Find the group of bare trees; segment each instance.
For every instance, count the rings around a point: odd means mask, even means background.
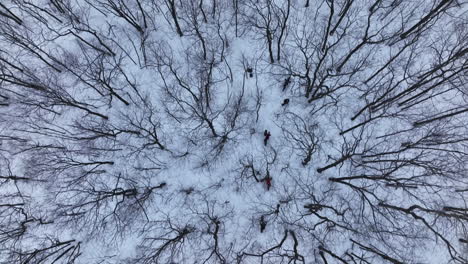
[[[468,263],[468,3],[463,0],[303,0],[8,0],[0,2],[0,263]]]

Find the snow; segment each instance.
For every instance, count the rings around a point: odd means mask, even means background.
[[[185,36],[180,37],[175,30],[167,1],[141,1],[149,26],[142,35],[123,18],[103,9],[110,7],[106,1],[72,1],[69,5],[84,22],[71,21],[46,0],[39,0],[34,3],[59,16],[64,23],[49,18],[47,23],[41,23],[18,8],[13,8],[25,22],[15,30],[24,32],[39,45],[62,72],[54,71],[24,46],[11,45],[0,32],[0,58],[16,62],[29,72],[14,73],[33,82],[44,83],[79,107],[51,103],[52,94],[8,84],[0,92],[12,97],[12,106],[0,108],[0,158],[11,161],[12,173],[36,180],[17,184],[0,182],[0,197],[8,202],[22,201],[32,216],[54,222],[43,226],[37,220],[28,225],[26,234],[17,245],[11,241],[0,247],[0,262],[11,259],[12,248],[34,251],[39,246],[36,241],[51,237],[59,241],[80,241],[81,254],[75,263],[261,263],[257,256],[285,240],[280,248],[265,253],[264,263],[301,263],[297,251],[306,263],[324,263],[319,252],[320,246],[351,262],[349,252],[363,253],[370,263],[380,263],[383,259],[353,244],[351,239],[380,250],[404,263],[444,263],[449,261],[449,252],[438,231],[457,247],[459,258],[464,250],[457,240],[466,234],[466,222],[416,210],[427,219],[428,225],[410,215],[384,208],[381,203],[407,208],[415,204],[436,211],[447,205],[466,209],[464,193],[453,193],[454,188],[466,188],[466,143],[459,141],[446,146],[461,152],[448,152],[410,148],[401,151],[405,142],[422,142],[441,126],[457,140],[466,135],[466,115],[413,130],[413,123],[455,107],[466,107],[466,95],[454,88],[405,111],[395,103],[384,104],[374,112],[366,111],[351,121],[361,108],[381,97],[391,98],[417,82],[416,77],[435,66],[433,49],[442,51],[441,61],[452,54],[445,49],[461,47],[457,37],[440,38],[445,23],[451,30],[460,19],[442,14],[432,29],[369,82],[365,82],[405,46],[406,40],[397,40],[401,24],[412,25],[432,8],[424,1],[401,1],[397,11],[392,11],[390,2],[383,1],[381,10],[375,13],[368,33],[373,41],[387,39],[378,44],[370,43],[352,55],[339,72],[337,68],[352,50],[361,43],[368,20],[370,1],[356,0],[334,35],[327,36],[326,52],[322,49],[324,32],[329,16],[329,1],[314,2],[306,9],[301,1],[293,1],[287,31],[281,44],[281,60],[276,58],[278,32],[273,32],[275,63],[270,63],[264,28],[256,27],[245,17],[255,11],[256,1],[248,1],[241,7],[239,34],[235,37],[232,1],[220,1],[213,19],[210,0],[203,3],[208,22],[203,22],[201,11],[192,1],[179,2],[178,17]],[[104,55],[67,32],[88,25],[117,56]],[[387,181],[363,179],[335,181],[329,179],[364,175],[377,177],[387,174],[409,184],[420,184],[417,189],[388,187]],[[309,102],[304,96],[307,68],[319,95],[329,89],[334,90]],[[134,12],[132,18],[141,25],[143,19],[136,1],[122,1]],[[207,60],[203,59],[201,43],[193,24],[195,18],[207,47]],[[91,33],[77,32],[87,42],[103,49],[103,45]],[[385,115],[343,134],[339,133],[380,114]],[[437,78],[406,96],[410,97],[437,82]],[[345,1],[335,1],[335,22]],[[316,171],[346,156],[344,161],[322,172]],[[10,135],[26,139],[27,143],[7,140]],[[278,8],[285,8],[287,1],[270,1]],[[321,204],[315,213],[306,208],[307,204]],[[262,215],[267,223],[265,232],[259,232]],[[449,81],[431,94],[452,87]],[[165,244],[186,231],[185,235],[173,244]],[[435,165],[441,171],[431,171],[424,162]],[[267,172],[272,179],[269,191],[265,179]],[[109,118],[105,119],[86,111],[83,107]],[[272,134],[264,145],[264,130]],[[303,164],[312,145],[310,162]],[[8,221],[0,212],[0,226]],[[289,76],[292,80],[284,90],[283,84]],[[130,103],[125,105],[112,91]],[[246,71],[247,67],[253,68],[253,78]],[[7,6],[15,6],[17,1],[7,1]],[[279,23],[280,17],[274,17],[272,23]],[[326,254],[328,261],[338,260]],[[134,189],[136,194],[121,191]],[[33,102],[44,102],[36,108]],[[263,23],[258,16],[253,22]],[[400,163],[406,165],[392,171]]]

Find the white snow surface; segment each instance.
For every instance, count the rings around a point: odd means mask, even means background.
[[[436,96],[407,109],[399,104],[441,79],[436,79],[373,112],[366,110],[353,121],[352,116],[384,94],[386,85],[398,87],[384,96],[391,98],[417,82],[416,78],[450,56],[468,42],[463,34],[454,34],[466,20],[466,3],[452,8],[433,21],[429,30],[371,80],[365,82],[411,41],[398,39],[402,23],[412,26],[437,5],[426,1],[381,1],[368,29],[376,44],[369,44],[352,55],[339,72],[337,68],[362,40],[373,1],[355,0],[335,34],[328,34],[326,55],[322,47],[332,2],[335,8],[332,25],[336,25],[347,1],[313,1],[305,9],[303,1],[240,1],[238,33],[235,28],[234,1],[218,1],[213,15],[211,1],[177,1],[178,17],[183,36],[177,34],[168,1],[117,1],[91,0],[61,1],[80,19],[70,22],[70,11],[59,12],[49,0],[28,1],[58,17],[43,23],[26,12],[27,1],[6,0],[5,4],[23,20],[21,26],[4,17],[0,42],[0,62],[11,61],[30,71],[21,73],[24,80],[43,84],[64,97],[88,104],[88,108],[109,118],[103,118],[80,108],[51,103],[45,92],[22,87],[6,81],[0,84],[0,95],[9,95],[9,107],[0,107],[0,175],[28,176],[28,181],[5,180],[0,183],[1,205],[18,203],[30,220],[21,239],[0,241],[0,263],[51,263],[61,252],[41,262],[39,257],[17,259],[13,249],[29,253],[57,241],[73,241],[70,245],[79,245],[80,255],[75,259],[60,258],[56,262],[95,263],[325,263],[322,253],[329,263],[366,263],[387,263],[380,252],[404,263],[464,263],[468,254],[460,238],[468,239],[466,212],[458,218],[440,215],[445,206],[466,208],[466,192],[455,192],[468,187],[466,138],[467,114],[414,128],[413,123],[456,109],[466,108],[466,84],[459,89],[448,89],[467,78],[462,75],[430,92]],[[279,17],[291,3],[286,32],[280,41],[281,59],[277,59],[279,23],[273,33],[274,62],[270,62],[264,29],[251,24],[264,22],[259,14],[268,14],[267,2],[274,6]],[[148,24],[141,32],[117,14],[108,11],[111,2],[127,5],[138,25]],[[338,182],[331,179],[362,175],[399,179],[418,188],[389,187],[390,180],[355,179]],[[314,89],[324,94],[309,102],[305,95],[306,67],[310,67],[310,78],[318,67]],[[22,37],[38,44],[31,50],[11,43],[4,32],[23,32]],[[22,222],[21,212],[13,210],[0,212],[1,225]],[[422,150],[424,143],[438,134],[454,142]],[[116,55],[104,54],[89,45],[107,50],[93,35],[80,29],[89,26]],[[101,76],[128,105],[90,76]],[[404,208],[420,206],[413,212],[424,219],[382,205]],[[384,116],[341,135],[343,131],[380,114]],[[317,169],[323,168],[349,154],[346,160],[319,173]],[[309,204],[320,204],[320,210],[308,211]],[[264,144],[264,130],[271,132],[271,138]],[[443,169],[431,171],[423,161]],[[206,44],[206,59],[204,54],[198,33]],[[34,54],[40,53],[58,72]],[[267,173],[272,179],[269,191],[265,179]],[[453,61],[452,67],[461,67],[462,61]],[[44,102],[39,108],[26,102]],[[416,143],[412,148],[404,148],[407,142]],[[266,223],[264,232],[260,226],[262,217]],[[205,23],[198,2],[206,13]],[[272,24],[283,18],[272,16]],[[252,67],[253,78],[245,71]],[[399,3],[392,12],[391,2]],[[141,3],[145,21],[137,3]],[[291,82],[283,89],[287,77]],[[305,162],[309,150],[311,161]]]

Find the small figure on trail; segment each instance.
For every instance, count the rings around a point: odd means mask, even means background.
[[[280,105],[284,106],[288,104],[289,102],[289,98],[285,98],[287,99],[284,99],[283,103]]]
[[[290,83],[291,79],[290,75],[289,77],[285,79],[283,85],[283,89],[281,90],[285,91],[286,87],[287,88]]]
[[[265,130],[264,133],[264,138],[265,136],[264,141],[264,145],[266,146],[271,135],[269,131],[267,130]]]
[[[246,70],[247,74],[248,73],[250,78],[253,78],[253,69],[250,67],[249,66]]]
[[[268,176],[266,176],[265,180],[266,188],[267,186],[267,190],[268,192],[271,187],[271,182],[272,178]]]
[[[265,220],[263,214],[260,219],[260,229],[261,233],[263,233],[266,227],[267,223]]]
[[[263,179],[259,180],[262,182],[266,182],[265,183],[267,190],[268,192],[271,187],[271,182],[272,178],[270,176],[269,170],[267,169],[266,175]]]

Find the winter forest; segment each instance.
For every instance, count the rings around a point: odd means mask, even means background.
[[[361,264],[388,263],[468,263],[468,0],[0,0],[0,263],[42,264],[187,263],[273,263]]]

